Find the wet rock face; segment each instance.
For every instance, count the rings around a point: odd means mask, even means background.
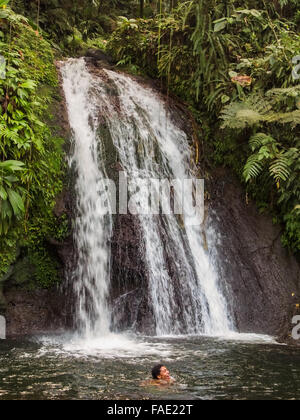
[[[224,170],[215,173],[214,182],[210,184],[212,217],[220,235],[220,242],[217,249],[221,263],[219,270],[221,281],[225,281],[229,290],[227,298],[239,332],[247,332],[269,334],[277,336],[287,334],[292,331],[292,313],[298,297],[300,297],[300,265],[282,246],[280,240],[280,228],[272,224],[271,216],[260,215],[253,203],[246,205],[245,194],[240,185]]]
[[[116,64],[116,62],[113,57],[105,53],[101,50],[96,48],[90,48],[86,51],[86,55],[85,53],[87,59],[94,64],[99,66],[100,67],[104,67],[108,65],[112,65]]]
[[[26,291],[15,288],[6,291],[6,310],[5,315],[7,322],[7,337],[12,338],[19,336],[28,335],[40,334],[53,332],[58,333],[66,329],[70,322],[69,315],[65,310],[65,298],[58,290],[54,289],[50,291],[46,290],[32,291]]]
[[[149,303],[148,280],[148,276],[146,268],[142,234],[138,217],[130,215],[116,215],[114,220],[113,233],[111,241],[111,300],[113,325],[116,330],[133,329],[140,332],[151,334],[155,332],[155,326],[152,312]]]
[[[63,329],[68,329],[72,327],[72,297],[69,289],[55,286],[50,289],[33,289],[36,269],[30,262],[28,257],[21,255],[2,279],[2,293],[0,293],[0,315],[4,315],[7,321],[7,338],[13,338],[19,336],[45,333],[58,332]],[[69,253],[64,255],[66,264],[72,260]],[[66,249],[66,245],[59,244],[59,250]],[[69,252],[72,252],[72,247],[69,247]]]

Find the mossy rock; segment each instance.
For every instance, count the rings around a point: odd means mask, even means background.
[[[35,268],[30,262],[28,257],[26,257],[21,260],[20,260],[14,265],[12,274],[11,275],[9,279],[9,284],[10,286],[19,287],[23,287],[27,285],[31,282],[35,275]]]

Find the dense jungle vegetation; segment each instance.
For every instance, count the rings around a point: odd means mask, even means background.
[[[196,163],[210,167],[225,166],[237,175],[245,187],[245,200],[255,200],[260,211],[270,213],[275,223],[282,225],[282,243],[289,251],[300,255],[300,67],[300,9],[299,0],[189,0],[148,0],[0,0],[0,53],[2,57],[0,67],[0,279],[20,255],[34,267],[35,279],[33,286],[49,287],[58,281],[59,264],[48,239],[63,240],[69,228],[66,216],[56,217],[53,212],[56,198],[62,189],[64,168],[63,140],[58,126],[57,103],[59,99],[58,83],[54,60],[73,55],[84,55],[87,48],[99,48],[113,56],[119,67],[134,73],[160,78],[167,90],[185,102],[193,114],[199,128],[194,127],[195,135]]]

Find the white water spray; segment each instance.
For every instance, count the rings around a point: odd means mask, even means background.
[[[68,110],[70,126],[73,134],[73,154],[70,159],[70,166],[75,166],[77,179],[76,183],[77,215],[75,225],[75,238],[78,254],[78,262],[77,269],[74,275],[74,287],[77,297],[77,319],[79,332],[86,336],[101,336],[109,333],[110,319],[110,313],[107,303],[109,284],[109,269],[110,253],[108,243],[111,233],[111,217],[103,215],[106,213],[103,183],[105,176],[105,169],[102,162],[98,157],[99,153],[99,145],[97,141],[97,97],[95,97],[95,83],[92,77],[87,71],[84,60],[70,60],[64,64],[62,68],[63,84]]]

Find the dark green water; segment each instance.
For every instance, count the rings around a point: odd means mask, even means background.
[[[100,339],[96,342],[71,342],[63,338],[30,339],[21,341],[0,341],[0,400],[15,399],[184,399],[300,399],[300,350],[266,342],[227,341],[219,339],[200,337],[159,339],[155,338],[136,338],[132,341],[118,338],[104,340]],[[166,364],[177,381],[177,385],[167,388],[140,387],[141,381],[150,377],[149,373],[154,364],[160,362]]]

